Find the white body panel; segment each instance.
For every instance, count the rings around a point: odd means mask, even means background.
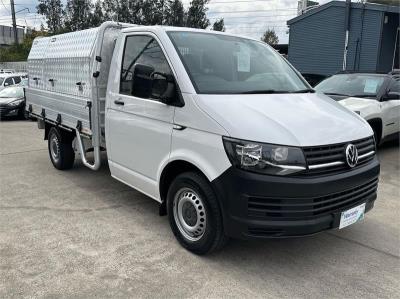
[[[227,130],[232,137],[248,140],[278,144],[298,146],[312,146],[338,143],[365,138],[372,135],[372,131],[365,122],[324,94],[300,94],[244,95],[197,95],[196,99],[199,105]]]
[[[379,101],[372,99],[349,97],[338,102],[343,105],[343,106],[353,111],[357,111],[360,115],[362,117],[366,120],[378,119],[382,120],[382,133],[381,137],[382,139],[392,134],[399,133],[400,131],[400,100],[389,100]]]

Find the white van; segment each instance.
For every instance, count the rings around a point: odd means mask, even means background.
[[[365,120],[324,95],[315,93],[297,71],[273,49],[259,41],[218,32],[158,26],[144,27],[107,22],[98,28],[35,40],[29,58],[29,86],[26,90],[27,108],[30,114],[39,119],[39,127],[44,129],[51,161],[58,170],[73,168],[76,151],[87,167],[97,171],[101,164],[100,151],[105,149],[112,177],[142,192],[160,203],[160,215],[168,214],[171,228],[179,242],[187,249],[198,254],[205,254],[221,248],[230,237],[245,239],[303,236],[335,228],[343,228],[361,219],[373,206],[376,198],[380,167],[376,155],[372,130]],[[92,162],[85,156],[89,150],[94,152]]]

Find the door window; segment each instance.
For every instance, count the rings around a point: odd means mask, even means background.
[[[126,40],[124,51],[120,85],[120,94],[130,95],[143,98],[149,98],[149,96],[144,96],[142,85],[148,83],[147,79],[136,78],[136,84],[135,85],[134,70],[136,64],[141,64],[154,68],[154,73],[161,73],[167,75],[172,75],[172,72],[160,46],[152,36],[139,35],[137,36],[128,36]],[[152,82],[152,94],[162,94],[166,86],[162,83],[166,80],[158,80],[159,76],[155,75]]]
[[[21,83],[21,77],[13,77],[15,84],[17,84]]]
[[[12,78],[10,77],[6,79],[4,83],[4,86],[9,86],[14,85],[14,82]]]

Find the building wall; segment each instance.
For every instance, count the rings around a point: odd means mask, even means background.
[[[388,22],[383,24],[382,39],[379,59],[378,66],[378,72],[388,72],[392,70],[393,58],[395,46],[397,30],[399,26],[399,16],[396,14],[387,14]]]
[[[3,46],[8,46],[14,44],[14,32],[12,27],[8,26],[4,26],[0,25],[0,47]],[[24,29],[20,28],[17,28],[18,39],[20,43],[21,41],[22,43],[24,36]]]
[[[347,59],[348,61],[347,66],[347,70],[357,71],[374,72],[377,70],[380,44],[380,40],[382,25],[383,12],[379,11],[358,9],[351,9],[350,25],[349,44]]]
[[[343,69],[343,63],[345,36],[345,3],[337,6],[333,5],[297,21],[290,25],[289,47],[288,56],[290,62],[303,73],[307,73],[323,75],[332,75]],[[388,61],[394,57],[392,53],[388,59],[388,54],[390,46],[391,40],[387,42],[387,32],[384,32],[383,46],[381,50],[381,35],[383,22],[384,12],[382,11],[367,9],[362,9],[362,5],[357,4],[356,7],[353,3],[350,15],[350,22],[349,43],[347,57],[347,70],[373,72],[383,68],[386,72]]]
[[[345,34],[345,12],[343,7],[332,6],[298,21],[290,25],[288,60],[302,73],[307,73],[323,75],[329,75],[335,73],[342,68]]]

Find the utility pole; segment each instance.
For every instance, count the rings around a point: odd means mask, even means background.
[[[10,0],[11,7],[12,19],[14,35],[14,41],[17,46],[18,44],[18,35],[16,22],[15,9],[14,0]]]

